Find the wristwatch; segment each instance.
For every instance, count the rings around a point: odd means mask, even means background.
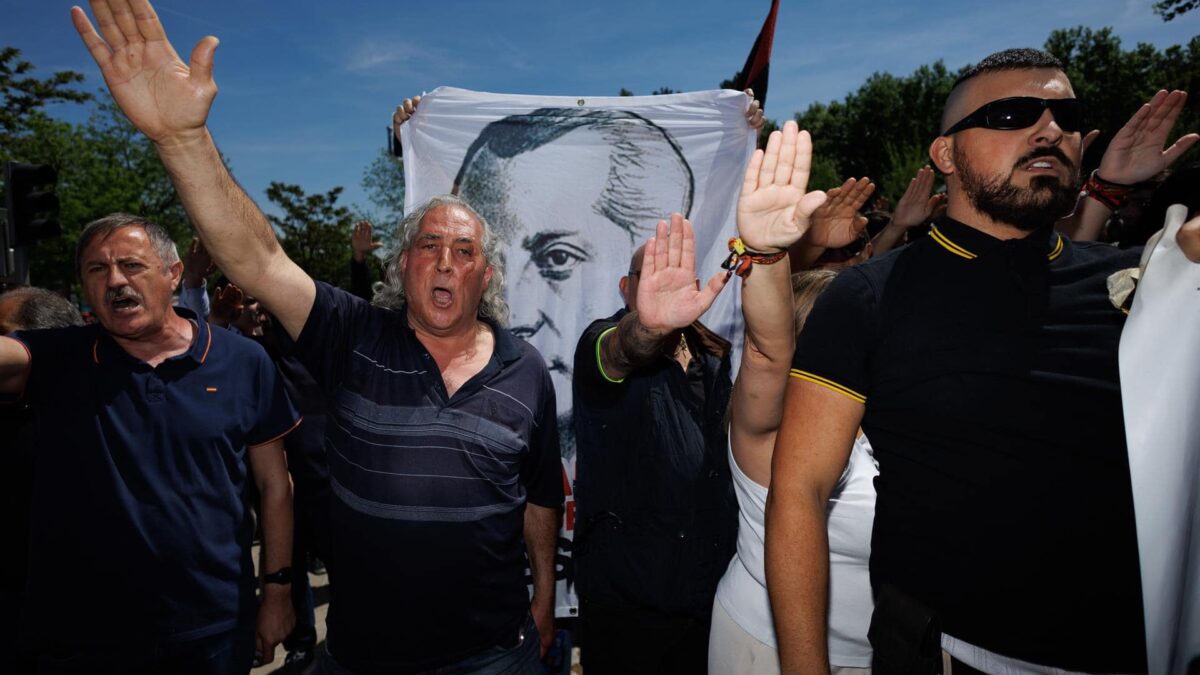
[[[293,580],[293,568],[290,566],[286,566],[272,573],[266,574],[263,577],[264,583],[284,585],[291,584]]]

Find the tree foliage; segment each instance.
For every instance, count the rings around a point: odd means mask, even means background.
[[[878,72],[843,100],[813,104],[795,116],[799,125],[812,133],[814,141],[814,168],[811,186],[825,190],[850,177],[871,176],[879,185],[878,193],[895,203],[918,168],[927,162],[927,147],[937,135],[943,103],[960,71],[951,71],[939,60],[902,77]],[[1137,109],[1159,89],[1184,89],[1194,93],[1200,92],[1200,35],[1185,45],[1175,45],[1161,51],[1146,43],[1126,51],[1110,29],[1093,30],[1082,27],[1052,31],[1044,47],[1062,61],[1078,97],[1087,102],[1089,127],[1103,132],[1084,158],[1084,172],[1095,168],[1110,139]],[[1193,96],[1176,126],[1175,135],[1200,129],[1197,98]]]
[[[34,68],[33,64],[20,59],[20,51],[12,47],[2,47],[0,51],[0,130],[0,155],[9,156],[13,154],[13,143],[29,133],[33,122],[44,118],[44,108],[51,103],[64,102],[84,102],[91,98],[90,94],[73,89],[68,86],[83,81],[83,75],[72,71],[60,71],[46,79],[39,79],[29,74]]]
[[[280,237],[281,245],[292,260],[314,278],[346,289],[350,289],[350,238],[356,218],[348,207],[338,205],[337,201],[344,188],[337,186],[324,193],[307,194],[299,185],[271,182],[266,192],[268,199],[283,211],[283,216],[267,215]]]
[[[404,215],[405,187],[403,158],[393,156],[388,150],[382,150],[364,171],[361,185],[371,205],[367,208],[357,207],[356,211],[357,217],[369,220],[374,228],[374,236],[386,245],[393,243],[397,228]]]
[[[1154,10],[1162,17],[1164,21],[1170,21],[1179,16],[1195,9],[1200,5],[1200,0],[1160,0],[1154,4]]]

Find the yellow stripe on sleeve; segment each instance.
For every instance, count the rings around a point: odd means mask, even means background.
[[[846,396],[859,403],[865,403],[867,399],[865,396],[849,388],[839,384],[833,381],[808,372],[797,369],[791,369],[790,376],[820,385]]]

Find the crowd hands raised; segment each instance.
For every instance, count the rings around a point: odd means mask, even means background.
[[[63,630],[59,616],[34,625],[37,672],[245,672],[255,651],[265,663],[294,627],[292,498],[283,441],[295,435],[302,401],[289,402],[277,371],[298,363],[315,396],[340,402],[324,432],[333,482],[331,573],[340,580],[322,672],[535,672],[553,637],[554,551],[562,500],[554,394],[543,359],[503,328],[503,311],[490,304],[498,269],[474,205],[455,197],[440,197],[404,219],[401,249],[390,254],[384,279],[372,292],[363,261],[381,246],[364,220],[352,232],[355,296],[313,281],[283,253],[265,217],[229,175],[208,131],[216,37],[203,38],[183,62],[145,0],[95,0],[94,23],[77,7],[71,17],[121,110],[154,143],[199,234],[181,260],[172,258],[154,225],[132,217],[100,226],[79,248],[80,276],[99,325],[0,340],[0,391],[31,403],[42,449],[66,446],[60,413],[67,405],[106,421],[164,399],[154,367],[195,388],[167,414],[151,413],[123,437],[99,430],[77,445],[118,465],[154,452],[189,453],[199,444],[220,448],[221,462],[251,466],[223,474],[204,464],[136,470],[155,496],[204,490],[216,496],[188,544],[160,530],[184,526],[187,499],[167,498],[166,515],[152,513],[116,479],[104,481],[95,503],[94,536],[195,557],[172,573],[152,554],[137,562],[148,576],[120,588],[129,595],[132,641]],[[1103,280],[1138,259],[1094,244],[1132,186],[1164,175],[1200,137],[1191,132],[1166,145],[1187,94],[1159,91],[1118,132],[1080,193],[1082,153],[1094,138],[1056,99],[1070,98],[1070,82],[1048,55],[1016,50],[992,56],[953,89],[942,134],[890,214],[865,176],[825,191],[809,189],[813,139],[790,121],[749,162],[736,208],[745,341],[737,377],[717,411],[728,409],[728,450],[706,474],[740,509],[733,560],[706,597],[708,611],[686,616],[687,630],[703,632],[686,659],[671,644],[623,646],[643,662],[622,661],[596,645],[643,618],[635,596],[616,623],[587,628],[589,597],[581,582],[584,664],[589,672],[870,672],[922,672],[897,663],[952,664],[953,672],[1143,671],[1146,661],[1123,436],[1109,433],[1088,486],[1071,478],[1069,457],[1027,477],[1039,458],[1020,457],[1009,474],[970,458],[969,437],[988,449],[1069,442],[976,390],[940,384],[978,409],[960,425],[965,438],[928,435],[941,405],[925,373],[969,374],[977,388],[1016,374],[1015,396],[1040,386],[1037,401],[1070,412],[1083,402],[1119,419],[1120,397],[1031,378],[1026,361],[972,370],[962,346],[987,352],[1008,323],[939,337],[941,352],[897,349],[930,339],[903,314],[929,315],[928,302],[1018,296],[1038,284],[1003,285],[992,262],[1024,246],[1042,262],[1021,272],[1048,289],[1040,322],[1066,321],[1109,307]],[[698,278],[695,233],[686,217],[663,216],[618,283],[627,309],[581,338],[576,364],[576,416],[587,416],[585,389],[609,387],[607,405],[629,405],[639,381],[651,390],[665,377],[728,377],[728,358],[698,321],[733,277],[734,269]],[[1088,530],[1109,530],[1111,559],[1092,559],[1098,570],[1071,581],[1073,569],[1037,572],[1048,535],[1080,524],[1050,508],[1027,541],[993,522],[984,498],[944,482],[969,478],[1011,487],[1026,479],[1074,498],[1126,494]],[[980,614],[1011,615],[1010,602],[958,572],[929,587],[929,572],[970,561],[990,588],[994,563],[968,550],[980,542],[1036,591],[1103,580],[1115,601],[1048,609],[1027,593],[1012,592],[1027,611],[1062,621],[1058,634],[1000,630]],[[378,455],[375,447],[444,444],[464,454],[521,451],[495,481],[522,488],[431,496],[402,478],[422,463]],[[250,480],[261,492],[264,547],[258,619],[245,621],[244,518],[239,496]],[[1054,372],[1066,378],[1083,371],[1111,390],[1121,316],[1107,314],[1087,327],[1103,362],[1065,359]],[[904,551],[905,536],[920,542],[930,521],[976,517],[977,539],[950,532],[951,549]],[[30,366],[59,359],[76,368],[99,368],[125,391],[64,386],[65,369]],[[259,391],[253,414],[197,412],[203,395]],[[966,467],[895,470],[918,458],[913,442],[967,454]],[[18,321],[28,293],[0,296],[0,326],[10,333],[77,323]],[[1046,269],[1091,269],[1087,297],[1066,297]],[[487,436],[466,425],[447,431],[421,416],[440,409],[494,426]],[[1200,262],[1200,222],[1194,206],[1176,241],[1191,261]],[[479,467],[439,459],[423,469],[448,480],[478,478]],[[904,642],[922,616],[945,627],[934,646]],[[913,522],[898,505],[909,490],[955,493],[921,500]],[[91,588],[82,621],[103,622],[104,592]],[[158,584],[183,584],[176,606],[157,602]],[[395,134],[420,105],[416,96],[396,107]],[[34,527],[63,527],[75,514],[34,515]],[[513,561],[527,557],[533,577],[533,601]],[[387,410],[417,410],[411,423],[394,426]],[[500,559],[447,573],[486,550]],[[208,299],[205,281],[219,270],[227,277]],[[71,603],[35,583],[38,601]],[[762,111],[754,100],[746,122],[761,127]],[[596,559],[588,575],[618,574]],[[219,580],[205,564],[235,570]],[[234,333],[263,342],[251,350]],[[169,305],[179,283],[181,312]],[[872,478],[882,485],[877,513]],[[465,512],[478,530],[460,527]]]

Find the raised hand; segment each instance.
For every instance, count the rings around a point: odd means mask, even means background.
[[[656,234],[646,245],[637,289],[636,302],[639,323],[649,331],[665,333],[685,327],[696,321],[711,305],[726,283],[729,275],[722,271],[713,276],[705,286],[701,287],[695,273],[695,236],[690,222],[677,213],[673,213],[669,230],[666,221],[659,221]]]
[[[244,308],[245,296],[242,290],[231,282],[222,288],[219,288],[214,292],[210,309],[210,321],[219,326],[226,327],[237,319],[241,314]]]
[[[382,243],[373,239],[373,226],[368,220],[360,220],[356,225],[352,233],[351,243],[353,258],[356,262],[363,262],[367,253],[383,247]]]
[[[751,103],[745,114],[748,125],[756,131],[760,130],[765,124],[764,114],[759,101],[754,97],[754,93],[752,89],[748,88],[742,92],[752,99]]]
[[[396,140],[400,141],[400,129],[403,123],[407,121],[414,113],[421,99],[419,95],[414,97],[405,99],[402,104],[398,105],[393,115],[393,134]]]
[[[934,182],[934,172],[929,166],[925,166],[918,170],[917,174],[910,182],[906,190],[894,209],[891,223],[900,228],[907,229],[920,225],[928,220],[937,208],[945,199],[944,195],[931,195]]]
[[[1190,133],[1180,137],[1174,144],[1164,149],[1167,138],[1185,104],[1187,97],[1186,92],[1160,90],[1138,110],[1114,137],[1102,157],[1097,173],[1103,180],[1115,183],[1130,185],[1150,179],[1171,165],[1200,138],[1200,134]]]
[[[781,131],[772,132],[765,149],[756,150],[748,165],[737,207],[737,219],[739,235],[748,248],[763,252],[785,249],[798,240],[807,232],[812,214],[826,199],[825,193],[820,191],[806,192],[811,165],[812,144],[808,131],[800,131],[795,121],[788,121]]]
[[[184,143],[204,135],[206,119],[217,91],[212,73],[213,55],[219,41],[213,36],[203,37],[192,50],[189,64],[183,62],[167,39],[161,24],[148,0],[91,0],[90,4],[100,28],[99,35],[81,7],[71,9],[73,23],[100,69],[113,96],[122,111],[136,127],[152,141],[160,145]]]
[[[816,209],[811,216],[807,240],[811,245],[827,248],[839,248],[853,242],[867,225],[868,219],[860,214],[860,210],[875,189],[875,184],[868,178],[859,179],[849,178],[840,187],[829,190],[827,200]]]
[[[189,288],[198,288],[204,280],[214,272],[216,267],[204,245],[198,238],[194,238],[182,259],[184,267],[183,278],[185,285]]]

